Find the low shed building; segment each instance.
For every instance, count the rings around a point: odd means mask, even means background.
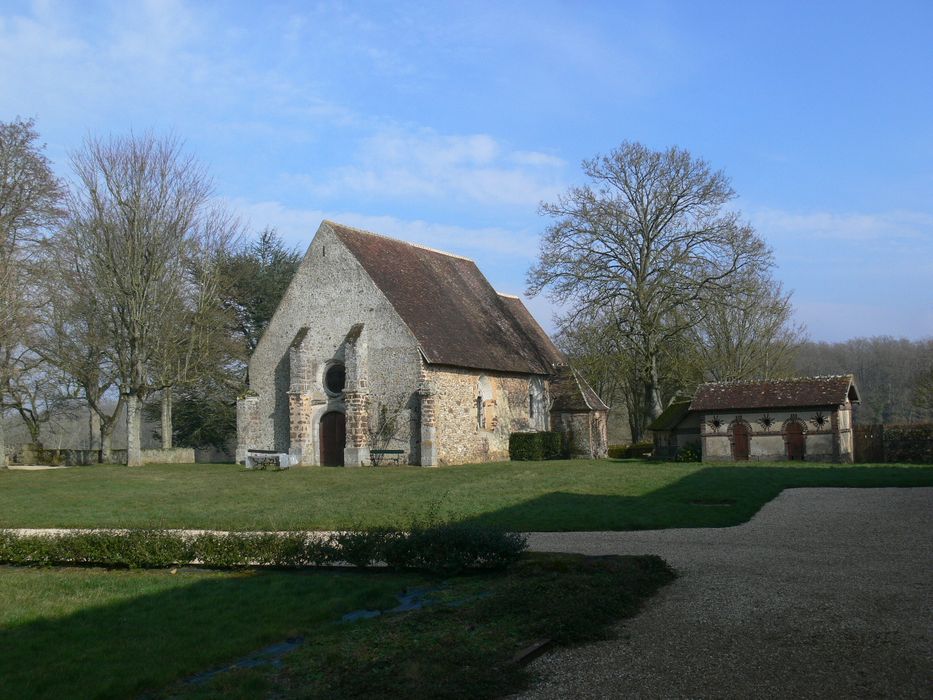
[[[861,400],[852,374],[847,375],[747,382],[706,383],[700,386],[689,407],[689,414],[699,417],[703,461],[766,461],[799,460],[853,462],[852,406]]]
[[[648,427],[653,436],[653,448],[652,455],[659,459],[676,459],[682,449],[688,446],[695,446],[696,450],[700,451],[700,428],[701,418],[699,414],[690,411],[691,399],[674,400]]]

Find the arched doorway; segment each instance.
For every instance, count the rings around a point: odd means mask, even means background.
[[[747,425],[738,421],[732,427],[732,456],[734,461],[748,461],[750,453],[750,442],[749,429]]]
[[[335,411],[323,414],[320,423],[320,464],[326,466],[344,466],[345,433],[345,414]]]
[[[787,459],[790,460],[801,461],[805,459],[805,434],[802,425],[796,421],[792,421],[786,425],[784,433]]]

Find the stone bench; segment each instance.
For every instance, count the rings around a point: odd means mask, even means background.
[[[270,466],[277,470],[289,469],[290,465],[290,461],[288,453],[277,452],[273,450],[267,450],[249,449],[246,454],[245,465],[247,470],[260,469],[265,469]]]

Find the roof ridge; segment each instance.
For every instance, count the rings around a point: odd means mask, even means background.
[[[389,240],[416,248],[458,259],[464,260],[475,264],[475,261],[471,258],[412,242],[357,227],[352,226],[331,220],[325,218],[324,223],[333,226],[337,226],[358,233],[372,236]]]
[[[495,290],[498,296],[506,298],[516,299],[517,300],[521,300],[520,296],[506,293]]]
[[[763,379],[716,381],[703,382],[700,386],[709,385],[742,385],[779,382],[796,382],[817,380],[849,378],[854,379],[854,373],[843,373],[845,374],[816,375],[801,377],[794,377]]]

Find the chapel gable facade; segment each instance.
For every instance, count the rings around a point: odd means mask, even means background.
[[[496,293],[472,260],[326,221],[322,223],[249,363],[250,391],[237,403],[238,461],[244,461],[248,449],[288,453],[292,464],[363,465],[377,453],[406,464],[433,465],[508,460],[509,433],[575,426],[566,437],[574,455],[606,456],[606,406],[573,370],[517,297]]]

